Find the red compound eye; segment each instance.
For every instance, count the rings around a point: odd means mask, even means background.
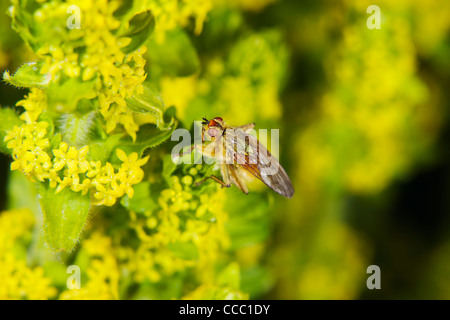
[[[213,119],[217,121],[215,122],[223,122],[223,119],[220,117],[216,117]]]
[[[211,127],[218,126],[218,124],[213,118],[211,121],[210,119],[208,126]]]

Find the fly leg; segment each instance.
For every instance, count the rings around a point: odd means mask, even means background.
[[[221,171],[224,181],[221,180],[213,175],[210,176],[205,178],[202,180],[196,183],[197,186],[205,182],[206,180],[211,179],[215,181],[220,184],[221,184],[222,188],[225,187],[229,188],[230,186],[231,188],[230,173],[227,164],[222,164],[221,167]]]
[[[181,157],[185,155],[189,154],[195,149],[201,153],[202,154],[204,154],[206,149],[209,146],[207,145],[202,144],[198,145],[192,145],[189,149],[188,151],[184,152],[179,155]],[[213,149],[212,154],[214,157],[214,151]]]
[[[203,179],[200,181],[195,183],[196,187],[200,185],[209,179],[211,179],[218,183],[223,187],[229,187],[231,186],[229,182],[228,173],[225,176],[225,181],[227,182],[224,182],[218,178],[216,176],[212,175]],[[193,145],[189,150],[187,153],[191,153],[194,149],[198,150],[201,154],[205,154],[205,151],[208,146],[209,145],[200,144],[202,145]],[[214,156],[216,150],[212,150],[212,156]],[[222,174],[224,174],[223,168],[222,170]],[[224,166],[223,164],[222,167]]]
[[[230,184],[227,184],[215,176],[214,175],[210,175],[212,176],[207,177],[200,181],[194,184],[197,186],[201,185],[203,183],[209,179],[211,179],[220,184],[221,184],[222,187],[230,187]]]
[[[194,145],[192,145],[189,150],[180,154],[180,158],[181,157],[185,155],[190,154],[195,148],[196,150],[196,146]]]

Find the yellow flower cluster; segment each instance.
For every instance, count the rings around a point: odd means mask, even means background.
[[[178,27],[185,27],[189,22],[190,18],[193,18],[195,22],[195,33],[200,34],[203,28],[203,25],[209,12],[213,6],[213,0],[170,0],[160,1],[148,0],[147,5],[154,15],[156,20],[155,33],[155,37],[158,42],[163,42],[165,38],[165,33]]]
[[[354,231],[343,223],[338,222],[334,224],[326,224],[320,228],[323,230],[308,244],[315,249],[310,251],[314,253],[296,274],[297,279],[294,282],[292,276],[289,280],[294,287],[295,296],[301,299],[355,299],[358,295],[360,288],[360,283],[364,283],[366,279],[365,273],[371,257],[372,252],[359,234]],[[329,236],[331,233],[333,237]]]
[[[73,299],[80,300],[110,300],[119,298],[119,278],[120,276],[119,267],[112,244],[111,238],[106,236],[97,230],[87,239],[83,242],[81,250],[90,263],[86,271],[81,274],[89,279],[82,284],[80,289],[72,289],[63,291],[58,298],[61,300],[69,300]]]
[[[143,89],[142,84],[146,77],[144,69],[145,60],[142,56],[146,51],[145,46],[124,57],[124,63],[117,67],[112,64],[105,65],[105,69],[102,75],[104,82],[104,88],[99,95],[99,100],[100,112],[106,120],[106,130],[108,133],[112,131],[116,128],[117,123],[122,124],[128,134],[135,140],[136,138],[136,132],[140,129],[133,117],[133,113],[128,109],[124,99],[135,94],[143,94]],[[131,62],[134,67],[129,67]],[[90,63],[98,63],[95,60]]]
[[[272,259],[280,275],[276,295],[282,299],[292,297],[299,299],[353,299],[365,294],[356,284],[366,281],[360,275],[365,272],[373,253],[363,236],[344,223],[342,217],[348,214],[348,206],[342,206],[342,195],[349,193],[376,194],[400,177],[425,154],[430,154],[429,149],[439,127],[439,89],[433,86],[433,76],[422,79],[417,64],[421,53],[444,43],[443,33],[448,33],[450,4],[437,1],[381,1],[377,3],[381,9],[381,29],[366,29],[367,7],[375,3],[369,1],[351,0],[343,2],[344,7],[328,6],[319,12],[301,15],[299,25],[305,26],[297,37],[299,50],[311,53],[323,53],[324,69],[328,77],[320,99],[314,107],[315,100],[309,89],[298,96],[306,95],[313,105],[300,110],[303,125],[292,134],[298,166],[296,178],[298,197],[289,202],[285,222],[280,226],[283,237]],[[311,234],[299,236],[298,230],[315,230]],[[434,46],[420,44],[421,41],[432,42]],[[291,252],[301,252],[300,258],[293,256]],[[361,207],[356,205],[350,211],[357,212]],[[342,37],[335,39],[336,29]]]
[[[131,276],[135,282],[141,284],[147,282],[158,283],[177,273],[191,269],[195,270],[196,280],[200,285],[191,293],[199,297],[204,296],[211,290],[219,292],[220,288],[217,284],[217,274],[216,266],[225,249],[229,247],[229,239],[225,230],[226,214],[223,209],[225,191],[220,191],[210,196],[205,194],[199,195],[192,195],[191,189],[194,179],[198,172],[196,168],[191,168],[190,172],[181,179],[175,176],[170,179],[172,187],[162,191],[158,199],[159,209],[138,214],[130,210],[130,228],[134,230],[139,240],[137,248],[122,244],[120,232],[115,239],[107,236],[101,226],[103,220],[97,221],[96,228],[88,238],[82,242],[78,256],[82,256],[90,262],[86,267],[80,266],[88,280],[81,285],[81,289],[66,290],[61,293],[58,299],[119,299],[119,294],[118,286],[120,277]],[[241,293],[230,289],[228,295],[248,298]],[[226,291],[222,290],[219,300],[227,296]]]
[[[426,127],[439,128],[439,113],[431,103],[424,109],[422,104],[427,100],[428,92],[424,82],[418,77],[416,69],[416,53],[412,39],[412,28],[403,16],[393,16],[387,8],[382,12],[391,22],[375,32],[366,28],[362,28],[359,24],[346,26],[343,30],[343,37],[326,58],[329,81],[332,85],[323,96],[320,103],[319,119],[306,128],[296,142],[301,161],[299,185],[316,189],[321,183],[326,183],[360,193],[369,193],[381,191],[391,181],[408,170],[427,143],[426,139],[432,138],[433,132]]]
[[[187,124],[192,121],[189,112],[190,108],[198,107],[200,100],[209,108],[231,123],[248,123],[271,119],[269,120],[276,121],[282,116],[282,106],[279,98],[280,86],[280,75],[284,73],[284,67],[287,57],[287,51],[281,41],[280,35],[274,30],[242,38],[232,49],[227,57],[216,57],[208,61],[201,75],[196,74],[188,77],[178,77],[166,76],[161,79],[161,88],[162,96],[166,104],[176,106],[178,117]],[[218,97],[210,102],[209,98],[212,95]],[[196,106],[190,105],[195,101]]]
[[[92,96],[98,96],[100,112],[105,119],[107,132],[113,131],[118,123],[122,125],[128,134],[135,140],[139,127],[133,120],[132,112],[128,110],[124,99],[143,92],[142,84],[147,76],[144,70],[145,60],[142,55],[146,52],[145,46],[129,54],[123,53],[121,49],[129,44],[131,39],[126,37],[118,37],[112,33],[120,26],[120,21],[114,17],[113,13],[118,8],[119,2],[86,0],[82,1],[69,1],[65,3],[57,3],[53,2],[44,4],[35,14],[38,23],[43,22],[58,14],[67,16],[67,8],[73,4],[80,8],[81,29],[72,29],[64,28],[66,33],[64,45],[57,46],[50,44],[41,48],[37,53],[43,58],[44,62],[41,73],[51,75],[53,81],[57,82],[64,75],[70,78],[81,78],[82,82],[97,79]],[[81,53],[77,53],[75,49],[82,46],[86,49]]]
[[[192,168],[189,175],[184,176],[181,180],[176,176],[172,176],[172,187],[161,192],[158,202],[161,209],[153,213],[149,212],[144,219],[140,219],[135,213],[131,212],[131,225],[142,242],[137,250],[128,252],[130,256],[128,269],[134,271],[137,282],[148,280],[152,282],[159,281],[162,276],[172,275],[176,272],[195,267],[199,270],[197,274],[201,277],[201,281],[208,281],[214,272],[213,266],[218,260],[222,251],[230,245],[225,226],[227,215],[222,208],[225,195],[224,191],[218,191],[212,195],[203,194],[198,196],[192,194],[191,189],[193,178],[197,173],[197,169]]]
[[[116,171],[108,161],[104,166],[100,161],[88,161],[87,157],[89,150],[89,146],[85,146],[79,149],[64,142],[60,143],[58,148],[52,150],[53,158],[49,152],[50,144],[47,134],[48,123],[44,121],[36,121],[40,114],[45,108],[45,104],[36,97],[42,97],[39,89],[32,89],[29,95],[17,104],[24,106],[26,110],[20,117],[27,122],[19,127],[15,126],[4,138],[7,143],[7,148],[12,149],[13,161],[11,165],[11,170],[20,170],[30,178],[35,178],[42,182],[47,180],[51,188],[56,188],[56,194],[67,187],[76,192],[82,192],[83,195],[92,189],[94,199],[93,204],[111,206],[115,204],[117,198],[122,197],[125,193],[131,198],[134,193],[132,186],[140,182],[144,178],[144,173],[141,167],[148,161],[148,157],[139,160],[136,152],[128,156],[121,149],[116,149],[117,156],[122,162],[121,167]]]
[[[249,295],[243,292],[239,289],[240,283],[240,270],[239,266],[236,262],[232,262],[218,273],[208,276],[208,279],[205,279],[203,284],[198,287],[181,298],[185,300],[240,300],[249,299]]]
[[[0,299],[47,299],[55,296],[57,292],[55,288],[50,285],[50,280],[44,275],[44,271],[41,266],[33,267],[27,266],[23,254],[26,249],[20,246],[21,242],[31,235],[31,231],[34,225],[35,221],[34,217],[31,211],[26,209],[19,209],[15,210],[0,212]]]
[[[66,41],[64,45],[58,46],[50,44],[42,48],[37,52],[39,56],[43,57],[45,62],[41,72],[52,76],[52,81],[58,81],[62,74],[70,78],[76,78],[81,77],[82,82],[96,78],[96,83],[93,95],[98,96],[100,112],[106,121],[106,129],[108,133],[114,130],[117,124],[121,124],[129,135],[135,140],[139,126],[133,118],[133,114],[126,106],[125,98],[144,92],[142,84],[146,77],[144,69],[145,61],[143,57],[146,51],[145,46],[129,54],[124,54],[121,49],[130,43],[130,38],[116,36],[112,31],[120,27],[120,21],[113,15],[121,2],[104,0],[99,1],[91,0],[71,1],[63,3],[46,3],[34,14],[37,23],[59,16],[67,16],[67,8],[73,4],[79,6],[82,25],[81,29],[64,29]],[[188,1],[170,0],[168,1],[147,1],[142,3],[142,8],[149,9],[155,17],[156,22],[155,31],[155,38],[159,41],[163,41],[166,32],[179,26],[185,27],[193,16],[195,23],[195,31],[198,35],[202,30],[205,19],[212,6],[212,0],[192,0]],[[85,49],[83,53],[79,53],[74,49],[82,44]]]

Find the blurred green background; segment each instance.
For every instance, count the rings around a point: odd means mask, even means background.
[[[177,106],[177,115],[185,127],[204,116],[222,116],[225,120],[238,125],[254,121],[259,128],[280,128],[280,160],[293,182],[295,194],[291,200],[268,193],[272,205],[269,213],[262,215],[265,220],[249,219],[238,223],[268,224],[267,234],[262,241],[240,248],[236,254],[242,273],[241,289],[253,298],[274,299],[450,299],[450,293],[450,156],[448,145],[450,130],[450,2],[444,1],[301,1],[250,1],[233,1],[212,9],[200,35],[190,35],[204,73],[202,83],[192,85],[190,77],[159,77],[166,104]],[[10,26],[10,19],[3,14],[0,23],[0,72],[17,69],[22,63],[32,60],[33,56]],[[231,195],[223,206],[231,212],[258,210],[258,201],[246,200],[237,190],[230,190]],[[1,82],[0,87],[0,106],[13,106],[27,92]],[[2,153],[0,165],[0,209],[5,210],[10,159]],[[369,290],[366,286],[368,265],[378,265],[381,270],[381,290]],[[381,29],[368,29],[366,23],[370,15],[365,10],[374,3],[381,8]],[[218,97],[203,94],[205,86],[220,87]],[[9,2],[1,0],[0,13],[6,12]],[[150,62],[150,71],[156,74],[161,71]],[[226,66],[215,56],[227,56]],[[258,69],[247,79],[248,68]],[[258,89],[246,90],[253,83],[258,83]],[[250,67],[241,61],[245,57]]]

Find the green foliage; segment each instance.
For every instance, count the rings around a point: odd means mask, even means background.
[[[232,240],[231,247],[235,249],[257,244],[266,241],[270,235],[272,222],[269,215],[266,213],[270,212],[270,200],[267,198],[263,198],[258,194],[249,194],[244,198],[236,197],[235,201],[229,204],[229,209],[232,213],[228,222],[227,223],[227,229]]]
[[[0,213],[0,299],[323,299],[449,297],[449,286],[442,280],[450,273],[446,213],[438,214],[448,182],[445,173],[449,165],[447,152],[436,147],[446,145],[449,65],[450,1],[381,1],[381,29],[371,30],[366,27],[368,1],[184,0],[76,0],[13,0],[0,2],[0,68],[4,80],[0,85],[0,151],[8,156],[11,171],[7,178],[7,210]],[[297,193],[287,201],[259,181],[250,182],[247,196],[234,187],[224,188],[207,176],[220,176],[219,166],[194,163],[202,157],[197,150],[182,156],[193,164],[173,164],[171,135],[177,127],[193,131],[192,121],[219,116],[233,127],[254,122],[257,129],[280,129],[280,162],[289,174]],[[365,290],[366,269],[370,263],[382,266],[382,290]],[[68,290],[66,267],[74,263],[81,268],[81,290]],[[80,10],[80,29],[69,29],[67,24],[74,16],[68,8],[74,3]]]
[[[176,127],[173,126],[167,130],[162,131],[152,125],[146,125],[140,128],[136,141],[129,141],[132,139],[124,139],[120,144],[121,149],[127,153],[136,152],[140,155],[148,148],[153,148],[159,145],[168,139],[169,139]]]
[[[196,246],[194,244],[190,243],[179,242],[175,242],[168,245],[168,249],[177,257],[184,260],[197,260],[199,256],[198,250]]]
[[[134,95],[126,100],[127,106],[131,111],[141,113],[150,116],[150,121],[155,124],[162,130],[169,130],[174,124],[174,117],[169,115],[170,121],[169,123],[165,123],[165,112],[168,113],[170,112],[164,110],[164,103],[159,93],[154,89],[149,86],[144,86],[144,92],[138,95]]]
[[[175,165],[171,158],[171,136],[178,125],[191,130],[193,121],[212,116],[222,116],[231,122],[251,122],[255,120],[276,123],[280,115],[278,96],[286,76],[287,51],[280,30],[254,32],[247,29],[241,9],[206,1],[201,7],[196,1],[176,1],[171,6],[157,1],[105,1],[84,0],[76,3],[81,13],[81,29],[69,29],[67,24],[70,13],[68,2],[56,0],[49,1],[13,0],[9,13],[13,28],[32,51],[15,73],[3,72],[3,78],[8,85],[29,90],[16,104],[17,109],[0,108],[0,150],[12,156],[9,196],[10,209],[29,208],[16,214],[23,227],[12,236],[19,238],[13,268],[18,268],[26,256],[33,266],[23,268],[31,274],[40,272],[38,298],[81,299],[88,298],[113,299],[248,299],[243,287],[254,295],[266,290],[271,282],[268,269],[249,266],[241,269],[239,251],[262,245],[268,241],[271,231],[273,204],[265,192],[255,188],[248,197],[236,189],[221,189],[216,182],[204,179],[212,174],[221,176],[215,165],[193,164]],[[76,264],[83,271],[82,290],[65,290],[66,273],[58,259],[67,264]],[[226,34],[222,43],[212,39],[222,28]],[[195,151],[183,157],[195,160],[202,156]],[[207,20],[205,34],[201,33],[209,12],[214,19]],[[255,112],[255,105],[261,105],[261,114]],[[257,256],[250,264],[259,264]],[[0,252],[0,265],[2,257],[8,252]]]
[[[142,45],[143,45],[152,33],[154,29],[155,25],[155,20],[153,15],[150,11],[146,11],[137,14],[132,17],[128,24],[128,27],[125,33],[120,33],[116,34],[121,37],[126,37],[131,39],[130,44],[121,49],[125,53],[130,53],[138,49]]]
[[[40,74],[40,68],[43,62],[35,63],[37,62],[32,62],[23,65],[11,76],[8,71],[5,71],[3,75],[3,80],[14,86],[19,87],[25,87],[29,88],[34,87],[43,88],[47,87],[50,81],[50,77],[44,74]]]
[[[165,180],[167,184],[170,184],[170,178],[177,166],[172,160],[171,155],[166,155],[163,160],[162,176]]]
[[[88,81],[81,81],[81,79],[76,78],[72,78],[67,80],[63,82],[53,83],[48,86],[47,91],[47,99],[48,107],[50,111],[55,111],[61,113],[73,113],[77,110],[77,106],[80,100],[87,98],[92,98],[95,82],[94,80]]]
[[[84,146],[89,139],[89,136],[93,126],[95,125],[95,111],[91,111],[80,115],[81,114],[76,113],[68,114],[63,115],[59,120],[59,126],[61,129],[62,140],[73,146],[80,147]]]
[[[149,51],[150,59],[149,67],[151,68],[152,72],[159,76],[164,75],[183,77],[197,73],[200,69],[200,62],[197,52],[188,35],[183,29],[178,28],[168,32],[163,43],[161,43],[150,37],[146,43]]]
[[[134,211],[138,213],[144,213],[148,211],[150,212],[158,207],[152,197],[150,190],[150,182],[142,182],[135,187],[135,195],[131,198],[127,195],[124,196],[121,201],[121,205],[130,210]]]
[[[55,194],[54,190],[41,184],[39,191],[39,200],[42,210],[44,218],[44,228],[47,242],[51,249],[57,251],[72,251],[78,242],[83,231],[88,218],[91,207],[89,196],[75,193],[67,189],[62,190],[59,194]]]

